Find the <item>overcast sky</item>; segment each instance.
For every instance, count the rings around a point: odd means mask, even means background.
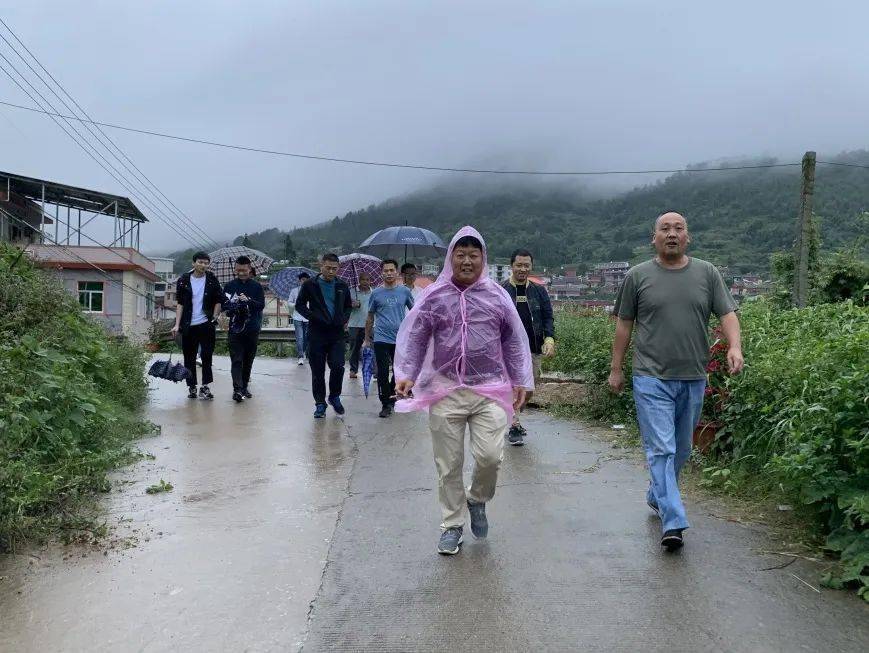
[[[0,8],[0,15],[94,119],[197,138],[337,157],[454,166],[534,167],[544,169],[661,168],[721,157],[775,155],[796,161],[806,148],[828,153],[869,146],[869,44],[866,39],[869,5],[857,1],[700,3],[603,0],[456,2],[436,1],[186,2],[70,2],[31,0]],[[315,162],[223,150],[110,130],[109,134],[168,197],[218,241],[270,226],[287,228],[315,223],[440,181],[444,174]],[[131,196],[45,117],[0,106],[0,169]],[[189,246],[141,201],[133,199],[153,221],[142,230],[142,249],[152,252]],[[31,105],[31,101],[0,72],[0,100]],[[2,40],[0,51],[24,69]]]

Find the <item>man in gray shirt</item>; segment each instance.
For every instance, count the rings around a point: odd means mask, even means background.
[[[656,220],[652,243],[657,257],[631,268],[621,288],[614,309],[617,322],[608,384],[618,394],[624,387],[623,361],[635,325],[636,332],[633,362],[633,388],[639,426],[652,479],[647,494],[647,504],[661,517],[663,534],[661,544],[670,552],[683,546],[682,532],[689,526],[678,488],[679,472],[691,453],[693,431],[702,411],[709,353],[708,321],[712,312],[719,317],[722,331],[729,345],[727,360],[730,373],[737,374],[743,367],[739,322],[735,312],[737,307],[719,272],[711,263],[686,256],[686,250],[690,241],[686,220],[679,213],[667,212]]]

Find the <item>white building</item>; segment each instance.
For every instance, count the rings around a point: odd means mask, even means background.
[[[511,277],[511,267],[509,263],[488,263],[488,277],[496,282],[501,283]]]
[[[155,282],[154,287],[155,298],[159,298],[164,297],[168,284],[174,283],[178,276],[174,272],[174,259],[166,257],[161,257],[149,256],[148,258],[155,263],[155,274],[159,277],[159,281]]]
[[[124,336],[140,342],[146,340],[154,315],[154,285],[160,279],[154,272],[154,263],[133,248],[121,247],[112,248],[79,246],[30,245],[26,251],[37,266],[55,273],[70,293],[77,297],[84,313],[102,323],[110,333]]]

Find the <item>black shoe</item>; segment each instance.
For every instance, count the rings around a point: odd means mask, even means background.
[[[439,554],[448,555],[454,555],[459,552],[463,540],[462,535],[463,529],[460,527],[453,527],[445,530],[440,537],[437,550]]]
[[[325,403],[317,403],[315,407],[314,418],[320,419],[325,418],[326,414],[327,406]]]
[[[668,552],[672,552],[681,548],[684,544],[682,533],[682,529],[673,529],[665,532],[661,540],[661,545],[666,548]]]
[[[235,402],[240,402],[244,401],[244,397],[241,392],[237,391],[233,393],[232,398]]]
[[[199,399],[212,400],[214,397],[210,390],[207,386],[201,386],[199,392]]]
[[[253,397],[253,396],[248,389],[249,388],[245,388],[241,390],[241,394],[245,399],[249,399]]]
[[[197,394],[196,386],[189,386],[188,398],[192,399],[196,399],[198,395]]]
[[[471,530],[474,536],[478,538],[485,538],[488,533],[488,523],[485,511],[485,503],[474,503],[467,501],[470,517]]]
[[[332,406],[337,415],[341,415],[345,414],[345,410],[339,396],[328,398],[328,403]]]
[[[507,439],[509,444],[513,446],[523,446],[524,444],[523,434],[521,426],[517,425],[513,425],[509,428]]]
[[[382,408],[378,415],[381,418],[388,418],[392,413],[392,408],[391,404],[382,404]]]
[[[652,501],[647,499],[647,505],[655,514],[660,516],[660,510],[658,506],[653,502]]]

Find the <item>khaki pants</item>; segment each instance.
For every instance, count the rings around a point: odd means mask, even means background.
[[[430,427],[432,434],[434,458],[439,479],[439,497],[442,513],[442,529],[464,526],[467,500],[476,503],[486,503],[494,496],[498,472],[503,455],[504,438],[508,425],[508,419],[504,409],[491,399],[485,398],[463,387],[455,391],[430,408]],[[466,424],[470,434],[470,445],[475,464],[471,485],[466,494],[463,482],[464,444]]]

